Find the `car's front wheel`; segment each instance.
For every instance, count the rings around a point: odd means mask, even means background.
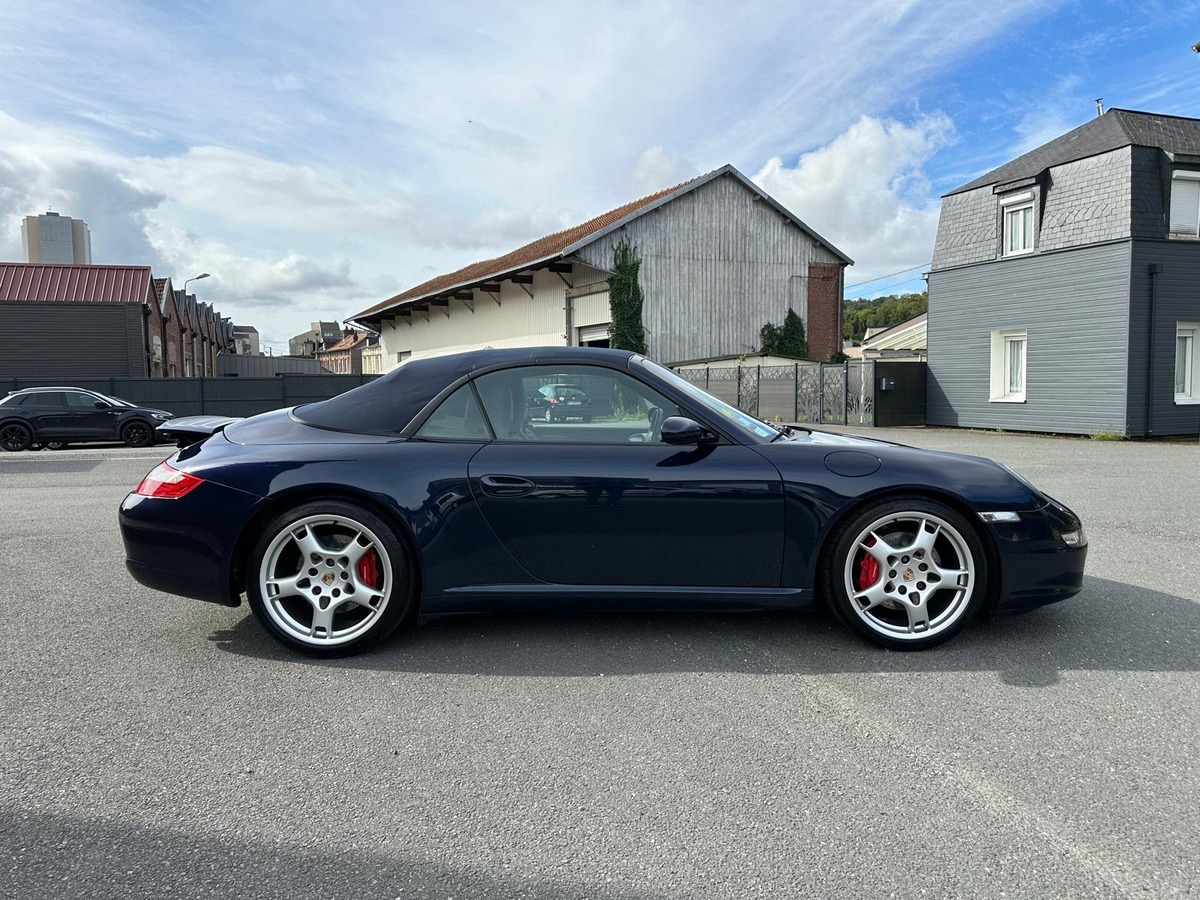
[[[0,446],[6,451],[17,452],[29,449],[33,442],[33,435],[29,427],[19,422],[11,422],[0,428]]]
[[[275,517],[267,526],[252,553],[247,580],[247,593],[254,615],[275,638],[295,650],[312,656],[333,657],[354,654],[388,636],[404,619],[413,601],[415,579],[410,555],[392,527],[368,510],[344,501],[330,500],[303,503]]]
[[[830,551],[826,554],[823,577],[826,594],[835,613],[848,627],[875,643],[894,649],[921,649],[941,643],[959,632],[982,606],[987,590],[987,562],[980,538],[964,517],[943,503],[919,496],[881,501],[844,522],[831,536]]]
[[[154,442],[154,432],[149,424],[138,419],[125,425],[121,432],[121,440],[128,446],[138,448],[148,446]]]

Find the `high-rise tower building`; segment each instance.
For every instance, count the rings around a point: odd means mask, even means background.
[[[84,221],[63,216],[53,211],[37,216],[27,216],[22,224],[22,241],[26,262],[36,263],[92,264],[90,230]]]

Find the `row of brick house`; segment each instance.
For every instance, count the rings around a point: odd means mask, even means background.
[[[170,278],[154,278],[153,283],[156,312],[152,310],[146,323],[151,338],[150,376],[185,377],[215,376],[217,372],[217,353],[235,351],[232,319],[222,318],[212,305],[198,300],[195,295],[174,289]]]
[[[0,377],[69,379],[119,376],[142,377],[193,377],[217,375],[217,354],[234,352],[233,324],[211,305],[175,288],[170,278],[154,278],[150,267],[0,263],[0,347]]]

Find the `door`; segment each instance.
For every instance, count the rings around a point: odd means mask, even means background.
[[[510,553],[534,577],[545,582],[578,585],[649,586],[775,587],[780,586],[784,523],[781,475],[752,448],[726,443],[701,447],[663,445],[657,432],[663,417],[686,412],[651,388],[620,371],[587,366],[530,366],[490,373],[476,382],[497,440],[483,447],[470,461],[471,488],[489,525]],[[591,420],[533,421],[526,400],[546,384],[570,383],[588,394],[594,410]]]
[[[121,411],[91,394],[81,391],[66,391],[65,395],[68,417],[68,429],[71,437],[81,440],[91,438],[113,438],[116,433],[116,423]],[[103,403],[103,408],[97,408],[97,402]]]
[[[21,403],[22,410],[28,413],[30,423],[34,431],[35,440],[43,440],[62,436],[69,428],[69,414],[66,408],[64,393],[59,391],[38,391],[26,395]]]

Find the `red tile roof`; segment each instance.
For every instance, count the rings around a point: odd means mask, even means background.
[[[803,230],[833,253],[846,265],[854,263],[851,259],[810,228],[731,165],[727,164],[713,171],[623,205],[578,225],[535,240],[505,255],[471,264],[453,272],[436,277],[394,296],[351,317],[355,321],[361,322],[393,308],[517,273],[543,262],[567,256],[616,227],[715,179],[727,175],[734,178],[774,209],[789,222]]]
[[[430,296],[460,286],[515,272],[548,258],[560,255],[568,248],[697,180],[691,179],[616,208],[576,226],[540,238],[502,256],[474,263],[447,274],[438,276],[358,313],[353,319],[367,317],[408,300]]]
[[[351,350],[359,344],[366,340],[368,336],[366,332],[351,332],[338,342],[321,353],[330,353],[336,351]]]
[[[0,263],[0,301],[147,303],[151,286],[151,269],[147,266],[122,266]]]

